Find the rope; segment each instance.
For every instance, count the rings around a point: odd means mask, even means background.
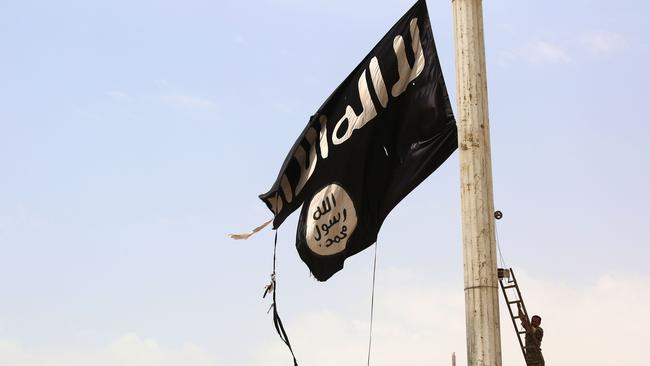
[[[374,302],[376,275],[377,254],[378,240],[375,244],[374,256],[373,269],[372,284],[371,301],[370,316],[369,339],[368,350],[367,365],[370,365],[371,348],[372,342],[373,321],[374,309]]]
[[[498,228],[495,222],[495,227],[496,243],[499,255],[499,257],[501,264],[501,268],[509,268],[506,264],[505,260],[502,254],[499,242]]]

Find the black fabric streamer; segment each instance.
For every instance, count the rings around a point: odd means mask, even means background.
[[[276,262],[277,240],[277,230],[275,230],[275,234],[273,256],[273,270],[271,278],[271,284],[273,293],[272,296],[273,320],[275,328],[282,341],[286,344],[289,349],[291,353],[293,358],[294,366],[298,366],[298,364],[293,350],[279,314],[277,308],[276,292],[277,288],[276,275]]]

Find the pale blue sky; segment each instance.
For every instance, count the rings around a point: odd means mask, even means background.
[[[266,312],[269,302],[260,298],[271,270],[272,234],[267,230],[247,242],[231,242],[225,234],[245,231],[271,217],[257,195],[269,189],[289,148],[315,110],[413,2],[409,1],[109,1],[4,1],[0,2],[0,361],[5,366],[108,364],[284,365],[290,362]],[[649,123],[647,113],[650,54],[649,5],[641,1],[553,1],[537,2],[487,1],[484,5],[496,207],[505,213],[497,228],[506,264],[521,270],[530,280],[524,296],[585,298],[612,276],[638,282],[637,288],[650,291],[650,240],[647,235],[650,177]],[[457,153],[393,211],[380,233],[378,288],[398,295],[414,281],[431,291],[432,299],[462,296],[458,163]],[[308,320],[325,311],[360,327],[352,332],[363,360],[369,299],[372,250],[349,259],[344,270],[323,285],[314,281],[294,250],[295,217],[291,217],[279,230],[280,308],[292,337],[301,338],[301,327],[330,340],[342,329],[320,330]],[[440,60],[456,108],[451,1],[429,1],[428,5]],[[463,355],[463,340],[444,347],[435,340],[464,328],[461,303],[452,302],[457,319],[449,328],[437,323],[422,336],[430,345],[412,352],[428,362],[445,363],[451,350]],[[135,364],[109,361],[115,345],[159,359]],[[379,291],[376,318],[381,326],[383,320],[400,330],[409,319],[393,314]],[[567,333],[573,326],[558,318],[547,334]],[[549,347],[556,364],[566,364],[570,353]],[[508,323],[503,323],[503,343],[516,342]],[[629,299],[650,307],[650,298],[633,293]],[[314,357],[308,346],[296,349],[303,361]],[[425,314],[443,314],[445,307],[424,307]],[[633,353],[627,364],[641,365]],[[580,308],[568,311],[582,315],[590,309]]]

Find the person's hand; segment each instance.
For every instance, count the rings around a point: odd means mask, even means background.
[[[518,304],[518,316],[522,321],[522,322],[526,321],[527,323],[527,318],[524,313],[522,309],[520,304]]]

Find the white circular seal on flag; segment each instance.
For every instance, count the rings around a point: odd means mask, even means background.
[[[348,241],[357,226],[357,216],[353,201],[344,188],[337,184],[333,183],[323,188],[317,193],[312,198],[307,211],[306,224],[306,241],[310,250],[316,254],[325,256],[332,255],[342,252],[346,247]]]

